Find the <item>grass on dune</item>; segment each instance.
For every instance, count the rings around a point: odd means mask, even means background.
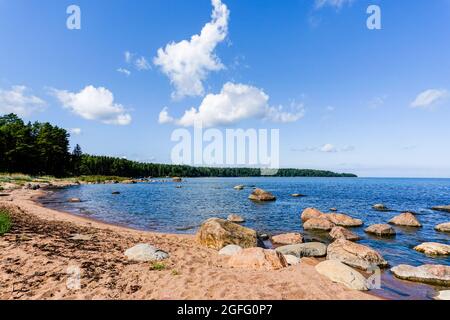
[[[5,233],[9,232],[9,231],[11,227],[11,219],[9,213],[5,210],[0,210],[0,236],[4,235]]]

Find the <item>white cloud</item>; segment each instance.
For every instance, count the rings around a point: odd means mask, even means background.
[[[430,107],[439,103],[443,101],[447,98],[449,97],[449,93],[447,90],[443,89],[429,89],[419,94],[416,98],[411,104],[411,107],[416,108],[425,108]]]
[[[327,153],[332,153],[337,152],[337,150],[335,146],[331,144],[327,144],[323,145],[320,149],[320,151]]]
[[[387,95],[383,95],[381,96],[375,97],[370,101],[369,102],[369,108],[374,109],[376,109],[384,105],[388,97]]]
[[[71,128],[69,131],[70,133],[76,135],[80,135],[82,132],[81,128]]]
[[[339,148],[333,145],[334,144],[326,144],[322,145],[324,146],[316,147],[307,147],[300,149],[292,149],[292,151],[297,152],[316,152],[331,153],[346,152],[350,152],[355,150],[355,146],[345,146],[341,148]]]
[[[338,9],[342,8],[343,6],[347,4],[351,4],[354,0],[315,0],[315,6],[317,10],[326,6],[334,7]]]
[[[167,108],[164,108],[159,115],[159,123],[174,123],[178,125],[187,127],[192,126],[198,123],[205,127],[209,127],[234,124],[247,119],[263,119],[278,122],[293,122],[299,120],[303,115],[302,105],[296,106],[296,113],[290,113],[282,110],[282,107],[270,107],[268,103],[269,97],[264,91],[255,87],[247,85],[228,82],[223,87],[220,93],[216,94],[208,94],[203,100],[199,107],[185,111],[184,115],[179,119],[175,119],[170,116]]]
[[[117,71],[118,72],[123,74],[127,76],[127,77],[131,75],[131,73],[128,69],[122,68],[118,68]]]
[[[148,61],[142,56],[141,57],[135,60],[135,66],[139,71],[143,71],[151,69],[151,67]]]
[[[168,112],[168,108],[166,107],[160,112],[158,122],[161,124],[165,124],[173,122],[174,120],[169,114]]]
[[[175,90],[172,94],[172,97],[178,99],[187,96],[200,96],[204,94],[203,82],[210,71],[218,71],[224,68],[220,60],[214,53],[216,46],[226,38],[228,31],[228,27],[229,11],[226,5],[219,0],[212,0],[213,10],[211,18],[213,19],[204,26],[199,35],[193,35],[190,40],[184,40],[177,43],[173,42],[158,50],[157,55],[153,61],[155,65],[160,67],[162,71],[170,80]]]
[[[14,113],[21,117],[28,116],[33,113],[38,111],[42,111],[46,107],[46,102],[40,98],[36,96],[31,95],[27,95],[28,88],[24,86],[13,86],[10,90],[6,90],[0,89],[0,114],[5,114]]]
[[[124,53],[125,61],[126,63],[130,63],[132,59],[132,55],[133,56],[131,52],[127,51]]]
[[[130,124],[132,119],[130,114],[126,112],[125,108],[121,104],[115,103],[113,93],[107,89],[102,87],[97,88],[91,85],[86,87],[76,94],[65,90],[59,90],[53,89],[52,92],[55,96],[63,105],[66,108],[85,119],[90,120],[98,120],[105,124],[122,125],[126,125]]]

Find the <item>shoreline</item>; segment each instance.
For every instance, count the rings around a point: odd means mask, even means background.
[[[361,300],[381,299],[372,294],[351,290],[342,285],[334,283],[317,273],[314,266],[319,260],[304,258],[299,265],[275,271],[242,270],[230,268],[226,264],[228,258],[219,256],[216,251],[202,247],[196,243],[194,235],[156,233],[131,229],[47,208],[37,202],[37,198],[45,196],[46,191],[40,190],[36,191],[19,189],[11,192],[10,197],[0,197],[0,206],[8,208],[13,211],[13,221],[16,222],[10,233],[0,238],[0,247],[2,251],[0,275],[0,299],[106,299],[211,300],[301,300],[305,299],[320,300],[340,300],[344,299]],[[148,243],[168,252],[171,258],[164,262],[164,270],[153,270],[150,263],[136,263],[125,260],[124,251],[139,243]],[[67,288],[67,269],[71,266],[77,266],[81,272],[81,290],[71,290]],[[91,241],[77,241],[69,239],[74,233],[91,236]]]

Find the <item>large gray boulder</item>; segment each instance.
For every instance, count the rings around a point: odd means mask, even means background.
[[[139,262],[160,261],[169,258],[169,254],[168,253],[158,249],[155,247],[148,244],[139,244],[125,251],[125,255],[129,260]]]
[[[322,257],[326,256],[327,252],[327,247],[325,244],[317,242],[309,242],[311,243],[296,244],[292,245],[288,245],[276,248],[275,250],[280,253],[284,255],[291,255],[295,256],[299,258],[306,257]]]
[[[367,282],[364,276],[357,271],[346,265],[337,260],[328,260],[320,263],[315,267],[316,271],[330,279],[332,282],[340,283],[353,290],[366,291],[368,290]]]
[[[399,265],[392,268],[391,271],[397,278],[417,282],[426,283],[434,285],[445,286],[450,286],[450,266],[438,265],[423,265],[418,267],[414,267],[409,265]]]
[[[372,248],[343,239],[339,239],[334,242],[328,246],[327,253],[327,260],[337,260],[352,267],[361,268],[359,269],[367,270],[372,268],[376,266],[383,268],[388,266],[387,261],[376,251]]]

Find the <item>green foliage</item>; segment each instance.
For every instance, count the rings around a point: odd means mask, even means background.
[[[0,236],[4,235],[5,233],[9,232],[9,231],[11,227],[11,219],[9,213],[5,210],[0,210]]]
[[[10,114],[0,117],[0,171],[11,172],[21,172],[29,174],[40,175],[48,174],[57,176],[61,176],[67,173],[68,169],[69,157],[68,149],[69,143],[67,131],[51,124],[38,122],[25,124],[16,114]]]
[[[162,271],[166,269],[166,265],[163,263],[155,262],[150,266],[150,270],[155,271]]]
[[[259,168],[217,168],[182,166],[164,164],[142,163],[119,158],[83,154],[80,146],[76,145],[72,153],[69,152],[69,135],[66,130],[50,124],[37,122],[25,124],[17,115],[10,114],[0,117],[0,172],[20,172],[32,175],[52,175],[57,177],[80,176],[82,181],[100,183],[109,180],[122,181],[121,177],[171,177],[175,176],[184,177],[257,177],[262,175]],[[280,169],[276,175],[282,177],[357,177],[351,174],[340,174],[328,171],[301,169]],[[24,176],[24,180],[19,180],[19,184],[33,180],[30,176]]]
[[[91,176],[81,176],[76,178],[77,180],[81,182],[92,183],[104,183],[114,181],[121,182],[125,180],[127,180],[130,178],[115,176],[105,176],[97,175],[93,175]]]

